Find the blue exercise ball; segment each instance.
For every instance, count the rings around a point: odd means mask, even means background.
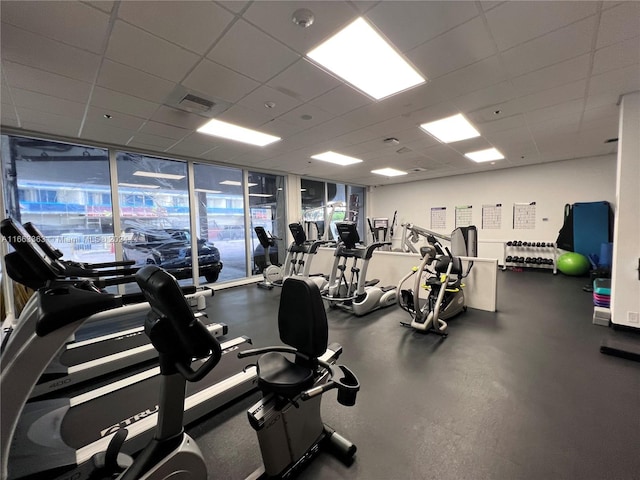
[[[566,275],[575,276],[581,276],[587,274],[590,269],[590,263],[587,257],[581,254],[573,252],[568,252],[559,256],[557,260],[557,266],[558,270]]]

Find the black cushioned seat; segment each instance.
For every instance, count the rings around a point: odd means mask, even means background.
[[[291,399],[314,384],[317,358],[326,352],[328,341],[328,325],[323,301],[317,284],[307,277],[290,277],[284,280],[280,301],[278,319],[280,338],[285,344],[296,349],[295,361],[290,360],[279,352],[270,352],[261,356],[257,362],[258,387],[264,392],[271,392]]]
[[[302,391],[312,386],[314,381],[314,371],[310,368],[292,362],[282,355],[276,352],[271,352],[263,355],[259,358],[257,364],[258,388],[289,398],[296,396]]]

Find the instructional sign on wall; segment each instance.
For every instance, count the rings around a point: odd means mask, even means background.
[[[473,221],[472,210],[472,206],[469,205],[465,206],[455,206],[455,228],[462,227],[466,227],[472,225]]]
[[[498,204],[492,205],[487,204],[482,206],[482,229],[501,229],[501,218],[502,204]]]
[[[529,203],[514,203],[513,210],[513,229],[535,229],[536,219],[536,202]]]
[[[446,230],[446,207],[431,207],[431,221],[430,228],[433,230]]]

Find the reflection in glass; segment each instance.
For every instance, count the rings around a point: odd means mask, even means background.
[[[287,232],[285,204],[286,200],[284,186],[285,176],[254,172],[249,172],[249,197],[251,228],[251,249],[253,258],[252,273],[260,273],[266,265],[263,247],[259,243],[254,231],[255,226],[263,226],[267,232],[278,238],[275,247],[271,247],[269,257],[272,264],[283,264],[286,253]]]
[[[6,212],[20,223],[32,222],[54,246],[63,253],[63,259],[91,263],[111,262],[115,260],[113,245],[113,227],[108,153],[106,149],[16,136],[2,136],[3,185]]]
[[[220,280],[227,281],[246,277],[246,256],[244,222],[244,200],[242,182],[242,170],[205,164],[194,164],[195,205],[197,209],[196,216],[197,228],[200,238],[215,243],[223,258],[224,267],[220,274]]]
[[[179,279],[184,279],[186,283],[191,283],[192,275],[192,247],[190,225],[190,214],[186,163],[182,162],[123,152],[117,152],[118,189],[122,235],[123,256],[125,260],[134,260],[136,265],[154,264],[166,269]],[[205,238],[197,238],[199,275],[209,282],[215,282],[219,277],[222,264],[219,249]]]

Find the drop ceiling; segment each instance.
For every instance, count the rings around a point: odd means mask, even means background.
[[[81,143],[99,142],[137,149],[164,156],[176,156],[365,185],[395,183],[615,153],[618,129],[618,100],[621,95],[640,89],[640,2],[555,2],[287,1],[148,1],[42,2],[1,1],[1,126],[73,139]],[[429,80],[425,84],[376,102],[310,63],[304,54],[361,15],[371,23]],[[195,130],[212,117],[278,136],[283,140],[265,147],[255,147],[200,134]],[[418,125],[462,112],[481,133],[481,137],[444,145],[419,129]],[[216,103],[215,111],[193,113],[180,108],[175,99],[188,92]],[[328,149],[362,159],[363,163],[341,167],[309,158]],[[463,156],[464,152],[497,147],[507,158],[492,164],[476,164]],[[306,29],[293,23],[292,14],[301,7],[313,11],[314,23]],[[369,172],[386,166],[410,172],[404,177],[385,178]],[[399,143],[383,141],[393,136]]]

